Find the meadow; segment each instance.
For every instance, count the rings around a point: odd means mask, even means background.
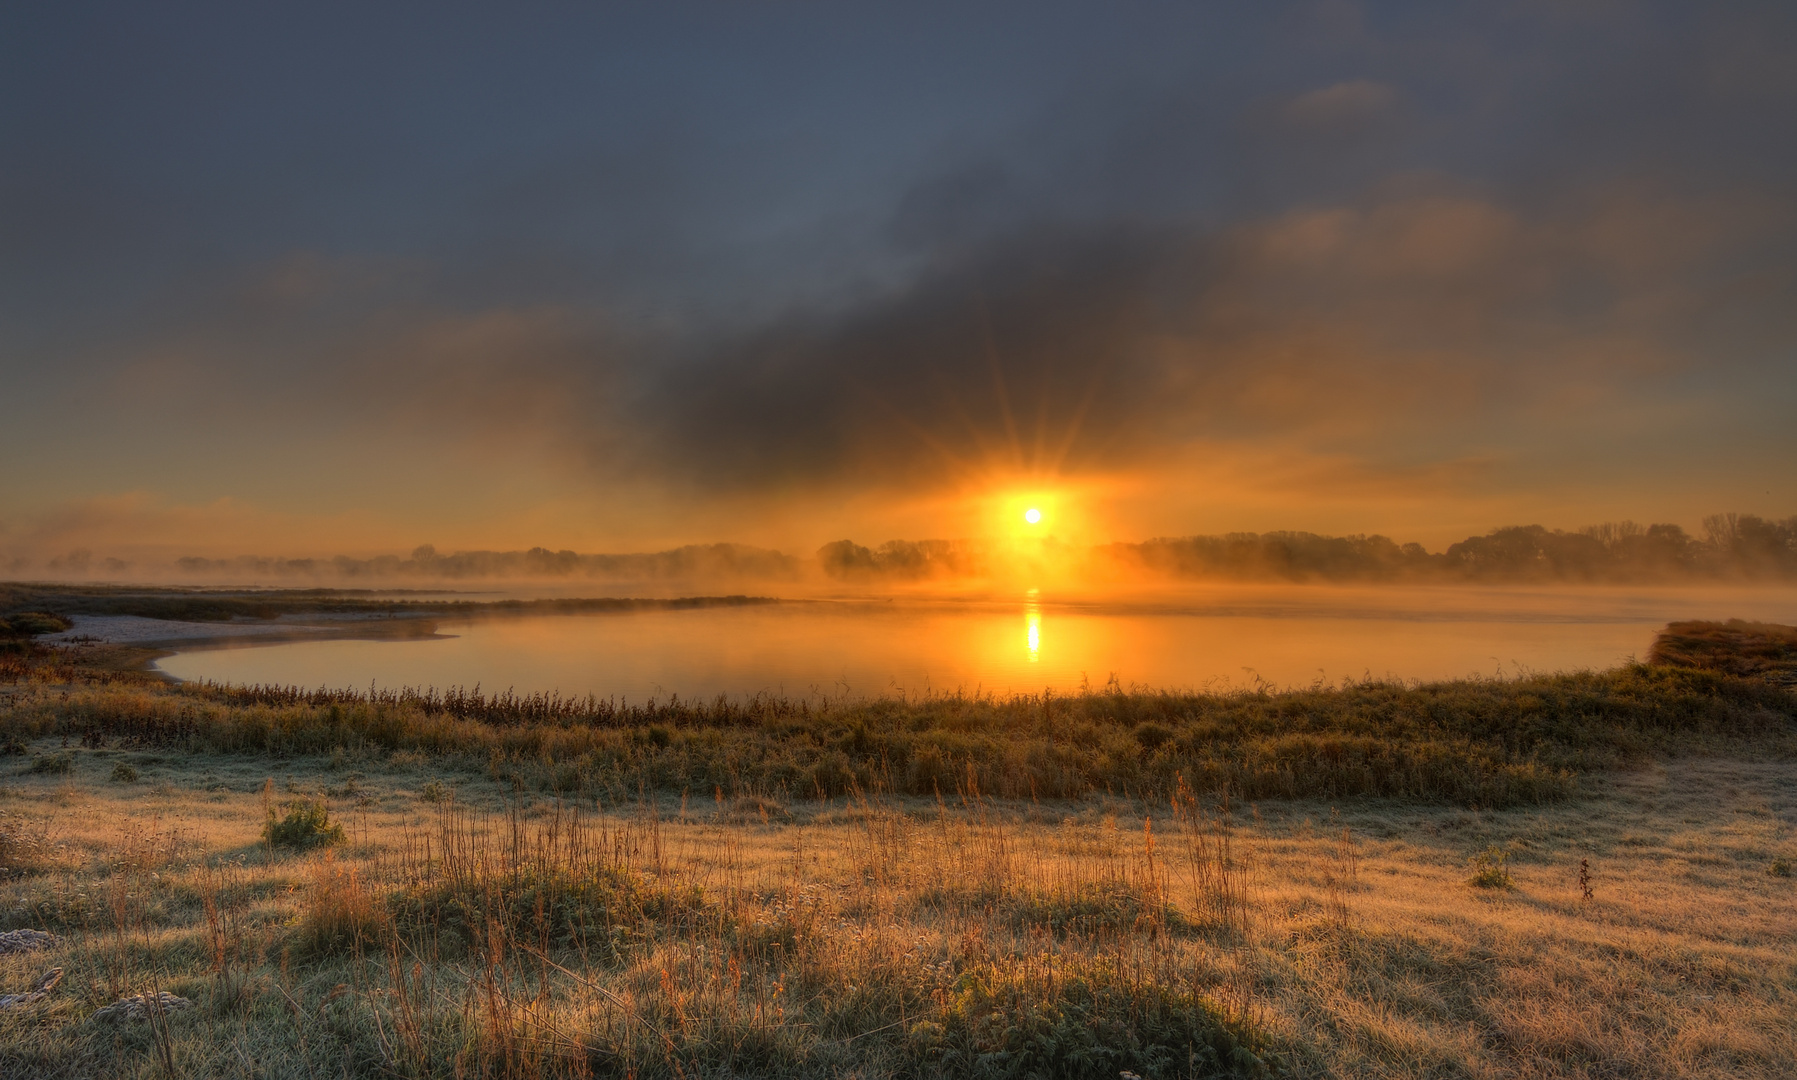
[[[1772,1076],[1797,1074],[1797,890],[1797,697],[1781,683],[1790,649],[1768,628],[1673,629],[1650,663],[1601,672],[1416,685],[1378,681],[1181,696],[1108,689],[1067,697],[611,702],[531,696],[166,686],[139,672],[130,651],[95,647],[0,657],[0,931],[49,931],[50,948],[0,955],[0,993],[26,992],[52,967],[63,982],[39,1000],[0,1010],[0,1076]],[[95,1015],[140,993],[142,1020]]]

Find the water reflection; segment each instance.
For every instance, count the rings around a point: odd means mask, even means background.
[[[1032,588],[1027,591],[1025,610],[1027,659],[1029,663],[1040,663],[1041,630],[1041,613],[1039,603],[1039,589]]]
[[[796,603],[738,608],[440,621],[445,638],[410,641],[309,641],[262,647],[183,652],[159,663],[176,678],[312,686],[472,685],[642,699],[756,693],[844,696],[939,692],[1072,692],[1115,671],[1123,684],[1173,688],[1242,684],[1244,667],[1281,686],[1352,677],[1438,678],[1611,665],[1646,652],[1656,630],[1671,618],[1737,616],[1787,622],[1797,618],[1797,590],[1397,590],[1214,590],[1159,607],[1122,608],[1029,595],[984,603]],[[1043,649],[1043,616],[1053,621],[1054,648]]]

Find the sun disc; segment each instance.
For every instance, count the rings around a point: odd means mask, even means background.
[[[1024,518],[1026,522],[1032,525],[1040,523],[1042,516],[1041,512],[1038,508],[1031,507],[1024,512]]]

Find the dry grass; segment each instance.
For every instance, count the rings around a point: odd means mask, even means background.
[[[1797,969],[1787,955],[1797,916],[1797,769],[1790,693],[1742,674],[1667,667],[1428,686],[1364,684],[1267,694],[811,704],[773,700],[620,708],[540,698],[310,696],[290,691],[157,688],[136,675],[34,654],[0,672],[0,929],[47,928],[63,938],[51,952],[0,957],[0,993],[28,988],[52,964],[68,972],[56,995],[0,1015],[0,1076],[1056,1076],[1725,1077],[1797,1075]],[[166,990],[198,1006],[114,1025],[91,1019],[101,1005]]]
[[[1797,688],[1797,627],[1735,620],[1720,623],[1698,621],[1671,623],[1656,639],[1649,657],[1653,663],[1719,671],[1739,677],[1751,678],[1790,688]]]
[[[0,930],[32,925],[64,935],[54,952],[0,957],[0,993],[24,989],[50,965],[67,968],[66,984],[43,1005],[0,1015],[0,1076],[119,1076],[958,1075],[1166,1076],[1252,1070],[1251,1051],[1273,1072],[1310,1076],[1740,1077],[1797,1075],[1797,974],[1789,955],[1797,888],[1768,869],[1797,855],[1797,765],[1694,757],[1603,776],[1585,800],[1482,812],[1383,801],[1222,804],[1215,793],[1185,790],[1168,802],[994,800],[969,785],[945,800],[856,796],[821,802],[651,796],[602,812],[591,802],[519,791],[480,772],[446,773],[440,759],[199,757],[73,747],[69,774],[30,773],[21,757],[0,778],[0,811],[39,834],[40,862],[0,885]],[[263,843],[264,785],[281,801],[325,798],[347,842],[295,853]],[[85,1017],[124,994],[158,990],[189,996],[200,1006],[153,1023],[100,1026]],[[1473,887],[1469,859],[1500,849],[1512,888]],[[140,771],[136,785],[106,780],[121,761]],[[1580,860],[1588,864],[1593,900],[1581,900]]]

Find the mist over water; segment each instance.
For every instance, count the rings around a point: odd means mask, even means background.
[[[1655,633],[1671,619],[1732,617],[1797,622],[1797,588],[1605,589],[1364,588],[1221,586],[1091,600],[1035,594],[988,598],[804,601],[765,606],[602,614],[501,617],[438,621],[439,637],[413,640],[328,640],[184,651],[161,661],[160,669],[182,680],[340,687],[461,686],[646,700],[771,693],[792,696],[866,697],[936,693],[1070,693],[1118,684],[1168,690],[1298,685],[1367,677],[1427,680],[1608,667],[1645,655]]]

